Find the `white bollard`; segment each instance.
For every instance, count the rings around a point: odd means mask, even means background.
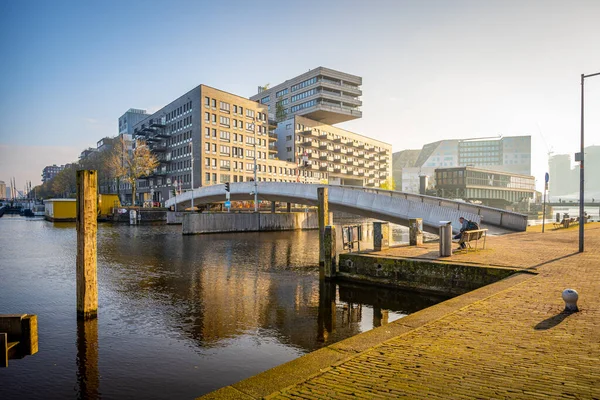
[[[576,290],[572,289],[565,289],[562,293],[562,297],[565,302],[565,311],[571,312],[575,312],[579,311],[577,305],[578,297],[578,293]]]

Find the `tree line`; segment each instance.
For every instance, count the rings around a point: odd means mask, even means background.
[[[98,185],[100,193],[116,193],[120,195],[121,182],[126,182],[131,189],[132,199],[136,198],[137,180],[148,176],[159,166],[159,161],[146,142],[137,139],[133,146],[121,136],[113,144],[112,148],[107,150],[94,152],[88,156],[76,162],[69,164],[52,179],[34,188],[36,198],[64,198],[75,197],[76,191],[76,170],[96,170],[98,175]]]

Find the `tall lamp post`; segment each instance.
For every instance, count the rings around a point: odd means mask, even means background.
[[[587,78],[600,75],[600,71],[599,73],[589,74],[590,75],[581,74],[581,129],[580,152],[579,156],[580,166],[580,192],[579,227],[579,251],[580,253],[584,251],[584,178],[584,81]]]

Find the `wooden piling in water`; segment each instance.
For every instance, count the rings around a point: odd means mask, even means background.
[[[321,187],[317,188],[318,206],[319,235],[319,263],[321,267],[321,278],[325,277],[324,276],[323,268],[325,260],[324,257],[324,236],[325,226],[330,225],[329,217],[328,202],[328,187]]]
[[[97,317],[98,299],[97,276],[97,171],[89,170],[77,171],[77,213],[76,217],[77,239],[76,275],[77,297],[77,319],[92,319]]]

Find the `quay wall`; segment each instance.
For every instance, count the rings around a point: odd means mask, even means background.
[[[290,213],[191,213],[183,216],[183,234],[194,234],[236,232],[277,231],[319,229],[317,212],[292,212]],[[334,217],[330,212],[330,218]]]
[[[339,269],[335,279],[358,283],[365,283],[406,289],[429,293],[434,293],[453,296],[463,294],[476,289],[503,279],[517,272],[522,272],[520,269],[474,265],[452,262],[435,261],[426,259],[389,257],[363,254],[350,253],[339,255]]]

